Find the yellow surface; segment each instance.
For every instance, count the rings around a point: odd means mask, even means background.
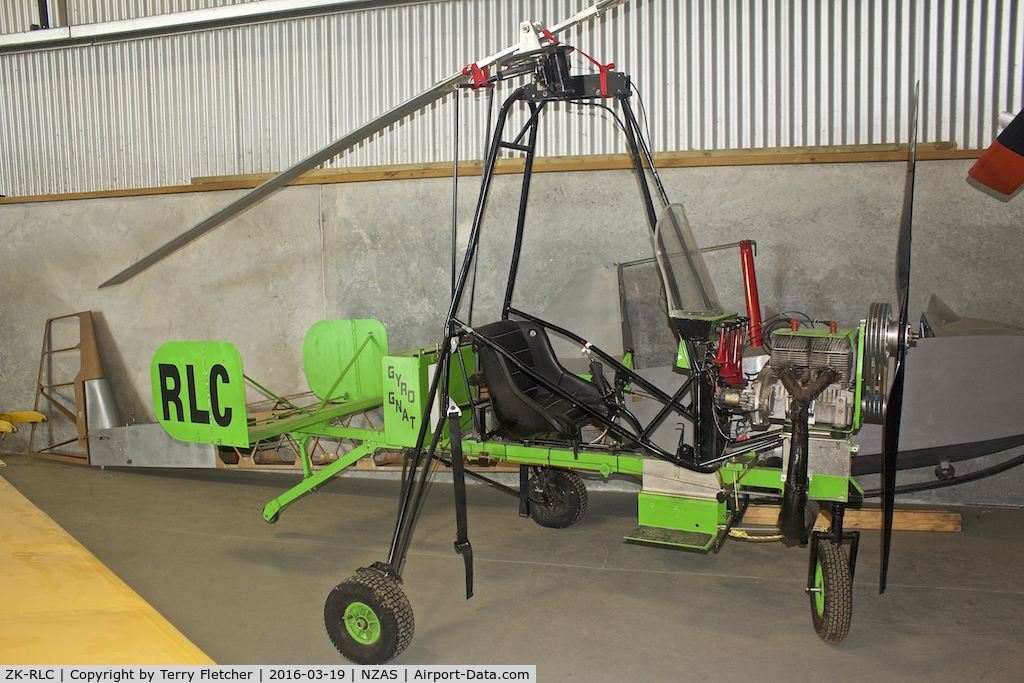
[[[41,413],[34,411],[18,411],[20,412],[0,413],[0,420],[6,421],[14,423],[41,422],[46,421],[46,416]]]
[[[155,610],[58,525],[0,477],[0,664],[213,664],[212,660],[187,639]]]

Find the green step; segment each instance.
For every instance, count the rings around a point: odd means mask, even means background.
[[[638,542],[672,546],[705,551],[711,547],[715,537],[706,533],[640,525],[624,538],[625,540]]]

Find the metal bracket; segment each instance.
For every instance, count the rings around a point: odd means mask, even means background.
[[[521,30],[519,52],[526,53],[536,51],[543,49],[546,45],[550,45],[551,41],[541,35],[545,28],[542,22],[521,21],[520,30]]]

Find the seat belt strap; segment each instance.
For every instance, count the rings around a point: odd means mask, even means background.
[[[466,485],[463,455],[461,440],[461,427],[460,423],[461,411],[450,398],[447,415],[455,500],[457,535],[454,545],[456,552],[462,555],[465,564],[466,584],[466,596],[468,600],[473,594],[473,563],[472,548],[468,538]]]

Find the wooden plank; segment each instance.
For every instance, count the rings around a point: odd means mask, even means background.
[[[655,163],[660,168],[827,163],[851,163],[903,161],[907,158],[907,145],[864,145],[666,152],[654,153]],[[14,197],[0,197],[0,204],[10,204],[158,195],[225,190],[252,189],[276,175],[269,173],[194,178],[190,185]],[[314,170],[293,181],[290,185],[301,185],[451,177],[453,165],[449,162]],[[533,172],[568,172],[630,169],[631,161],[627,154],[612,154],[565,157],[537,157]],[[959,150],[953,142],[919,143],[916,157],[923,161],[978,158],[985,150]],[[520,173],[523,167],[523,159],[500,159],[496,168],[496,174]],[[476,160],[459,162],[459,177],[468,177],[481,175],[482,161]]]
[[[894,511],[893,528],[900,531],[926,531],[961,532],[961,514],[956,511],[925,509],[898,509]],[[844,529],[876,530],[881,529],[882,511],[876,508],[847,508],[844,517]],[[743,519],[743,523],[769,526],[777,524],[780,507],[773,505],[759,505],[748,508]],[[815,526],[830,526],[831,516],[822,509]]]
[[[748,165],[905,161],[908,155],[908,145],[889,145],[777,148],[654,153],[655,164],[661,168]],[[294,181],[292,185],[323,184],[421,178],[451,177],[453,165],[449,162],[315,170]],[[563,157],[538,157],[534,163],[534,173],[606,170],[627,170],[633,167],[628,154],[606,154]],[[982,150],[957,150],[954,143],[923,143],[918,146],[918,159],[978,158]],[[254,187],[272,177],[274,173],[230,176],[198,177],[193,179],[193,184],[215,186],[221,183],[249,183]],[[495,174],[521,173],[524,166],[523,158],[497,160]],[[474,176],[482,173],[482,161],[459,162],[459,176]]]

